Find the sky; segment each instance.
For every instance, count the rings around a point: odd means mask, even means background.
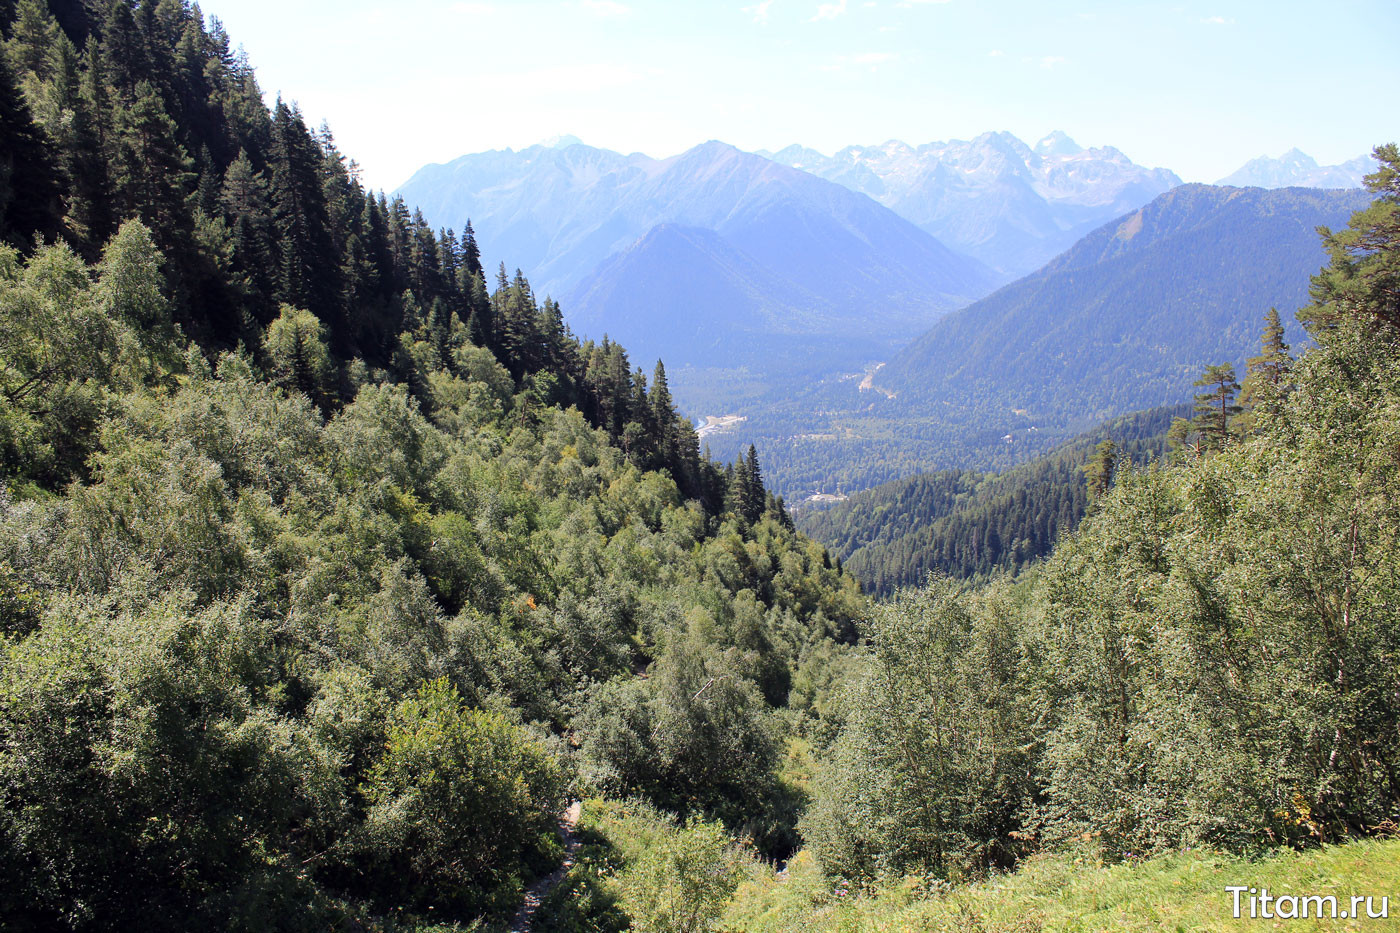
[[[1031,143],[1058,128],[1085,146],[1113,145],[1140,164],[1170,168],[1187,181],[1215,182],[1252,158],[1298,147],[1324,164],[1340,163],[1400,137],[1400,4],[1397,0],[1135,2],[1061,2],[1052,0],[399,0],[204,0],[204,13],[222,20],[235,43],[244,47],[270,103],[279,95],[298,103],[311,126],[328,123],[341,150],[358,162],[367,185],[392,191],[422,165],[490,149],[519,148],[568,133],[593,146],[666,157],[713,138],[750,150],[776,150],[795,142],[830,154],[847,145],[967,139],[989,130],[1007,130]]]

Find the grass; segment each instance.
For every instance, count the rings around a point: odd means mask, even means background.
[[[1107,865],[1089,850],[1039,855],[1026,860],[1016,871],[982,882],[952,887],[912,876],[868,894],[832,889],[808,853],[798,852],[782,874],[756,859],[743,855],[745,878],[719,911],[718,919],[695,928],[728,933],[910,933],[941,931],[952,933],[1064,933],[1188,931],[1400,931],[1400,839],[1370,839],[1303,852],[1283,851],[1255,859],[1196,849]],[[584,844],[578,863],[540,911],[535,929],[573,933],[618,933],[626,929],[663,929],[643,917],[638,886],[656,882],[636,876],[630,868],[653,852],[674,845],[683,829],[646,804],[593,800],[585,803],[580,831]],[[1352,895],[1371,896],[1378,910],[1381,897],[1389,897],[1392,919],[1249,920],[1247,895],[1244,918],[1232,918],[1232,897],[1224,888],[1238,884],[1269,890],[1270,895],[1335,895],[1344,908]]]
[[[1106,866],[1090,856],[1044,855],[1030,859],[1015,872],[983,882],[949,889],[909,879],[868,896],[828,891],[810,858],[803,852],[792,861],[786,874],[757,873],[735,893],[719,929],[752,933],[857,933],[880,931],[955,931],[959,933],[1011,933],[1115,931],[1353,930],[1376,931],[1400,930],[1400,840],[1366,840],[1301,853],[1285,852],[1254,860],[1202,851],[1188,851]],[[1269,890],[1270,895],[1335,895],[1345,908],[1351,895],[1371,895],[1378,911],[1381,897],[1390,897],[1391,919],[1305,920],[1249,919],[1247,894],[1243,919],[1232,918],[1232,897],[1224,887],[1238,884]]]

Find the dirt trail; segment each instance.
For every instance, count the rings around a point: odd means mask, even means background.
[[[566,851],[561,866],[549,875],[538,879],[527,888],[522,906],[511,923],[510,933],[529,933],[535,913],[546,896],[565,876],[574,862],[580,843],[576,830],[582,811],[582,802],[574,801],[560,818],[558,833]]]

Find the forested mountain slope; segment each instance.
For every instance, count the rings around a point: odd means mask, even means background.
[[[0,843],[0,927],[31,930],[401,930],[501,923],[518,908],[524,883],[557,867],[556,814],[580,789],[648,799],[677,817],[714,821],[773,855],[791,850],[803,791],[783,777],[785,743],[822,719],[828,689],[803,671],[844,653],[865,606],[856,583],[799,533],[765,486],[755,450],[727,467],[700,455],[689,421],[676,417],[663,366],[644,376],[617,343],[579,343],[522,276],[487,278],[473,237],[433,231],[403,204],[363,190],[326,132],[309,133],[293,106],[263,107],[253,76],[221,29],[180,0],[95,5],[22,0],[5,8],[0,94],[0,152],[10,159],[0,206]]]
[[[874,595],[889,596],[898,588],[918,586],[933,572],[961,579],[983,579],[996,572],[1014,573],[1049,554],[1061,536],[1073,532],[1086,512],[1090,495],[1083,472],[1097,444],[1106,439],[1114,441],[1119,468],[1146,463],[1167,453],[1167,433],[1173,419],[1189,413],[1189,406],[1171,406],[1120,417],[1041,457],[1001,473],[955,470],[918,475],[861,491],[830,508],[800,511],[796,523],[805,532],[831,549]]]
[[[906,348],[877,376],[877,383],[899,394],[905,407],[966,398],[1001,401],[1008,409],[1025,409],[1036,419],[1069,422],[1116,410],[1142,408],[1180,400],[1205,364],[1222,361],[1241,362],[1253,344],[1260,316],[1268,307],[1295,308],[1305,302],[1307,277],[1322,260],[1315,231],[1319,225],[1337,226],[1368,201],[1365,192],[1286,189],[1275,191],[1185,185],[1164,194],[1139,211],[1104,226],[1037,273],[944,320]],[[1290,335],[1296,343],[1300,330],[1290,323]]]
[[[985,875],[1048,848],[1129,864],[1148,853],[1204,846],[1249,851],[1280,845],[1307,849],[1386,831],[1400,808],[1400,696],[1393,659],[1400,646],[1400,473],[1393,468],[1400,448],[1400,291],[1400,148],[1377,148],[1381,169],[1367,179],[1375,201],[1326,242],[1331,261],[1312,281],[1311,302],[1299,312],[1315,344],[1277,369],[1256,361],[1252,417],[1182,449],[1175,462],[1119,471],[1076,532],[1063,538],[1029,585],[973,588],[938,580],[875,610],[842,732],[825,759],[803,833],[824,874],[856,886],[879,878]]]

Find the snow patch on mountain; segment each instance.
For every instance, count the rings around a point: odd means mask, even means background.
[[[1009,274],[1032,271],[1102,223],[1138,207],[1181,182],[1170,170],[1141,167],[1113,146],[1083,148],[1062,131],[1054,131],[1031,147],[1009,132],[987,132],[971,140],[949,140],[914,146],[895,139],[876,146],[849,146],[830,156],[795,144],[770,155],[772,159],[865,193],[928,231],[944,243]]]

